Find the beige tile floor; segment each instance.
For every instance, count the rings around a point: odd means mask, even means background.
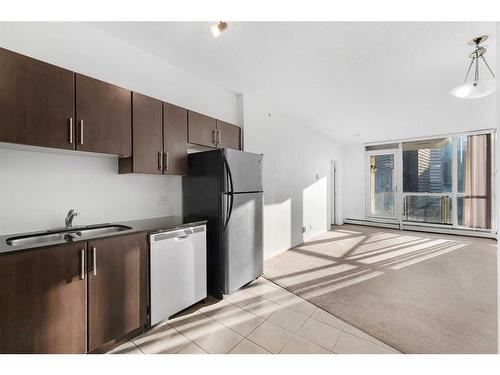
[[[327,354],[331,353],[348,354],[391,354],[399,352],[387,345],[262,277],[222,301],[210,297],[203,303],[198,303],[174,318],[133,339],[110,352],[114,354],[158,354],[162,353],[195,354],[217,353],[242,354],[268,354],[272,353],[295,354]]]

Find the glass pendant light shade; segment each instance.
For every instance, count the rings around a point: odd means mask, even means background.
[[[463,84],[462,84],[450,91],[450,93],[456,97],[464,99],[472,99],[481,98],[496,92],[496,84],[495,75],[486,60],[485,56],[488,46],[481,46],[480,44],[484,42],[488,39],[488,35],[482,35],[471,40],[468,44],[475,47],[474,51],[469,54],[470,62]],[[490,74],[492,78],[488,79],[480,79],[480,62],[482,62]],[[467,82],[468,76],[474,66],[474,80]]]
[[[450,91],[450,95],[451,94],[459,98],[466,99],[472,99],[481,98],[490,94],[496,91],[496,80],[493,78],[491,79],[467,82],[462,84]]]

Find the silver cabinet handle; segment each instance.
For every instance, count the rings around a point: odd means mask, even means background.
[[[222,142],[222,134],[220,130],[217,130],[218,138],[218,144],[221,144]]]
[[[168,151],[164,153],[165,159],[165,164],[164,169],[165,171],[169,170],[170,166],[170,160],[169,153]]]
[[[93,268],[93,275],[96,276],[97,274],[97,249],[98,248],[94,247],[92,249]]]
[[[216,129],[212,129],[212,144],[216,145],[217,144],[216,131],[217,131]]]
[[[162,171],[163,169],[163,158],[162,153],[160,150],[158,153],[158,170]]]
[[[83,280],[85,279],[85,250],[81,250],[80,255],[81,266],[80,273],[80,279]]]
[[[72,144],[73,144],[73,119],[71,116],[69,119],[69,143]]]
[[[83,145],[84,143],[84,121],[82,120],[80,120],[80,144]]]

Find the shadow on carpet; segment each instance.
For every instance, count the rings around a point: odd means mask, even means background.
[[[404,353],[497,353],[497,279],[496,240],[392,230],[350,225],[343,225],[311,241],[268,259],[265,263],[265,277]]]

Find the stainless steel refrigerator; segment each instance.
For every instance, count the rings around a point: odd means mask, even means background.
[[[208,293],[218,298],[222,298],[262,275],[263,271],[263,212],[262,155],[230,149],[221,149],[210,151],[188,154],[188,173],[183,179],[183,211],[186,218],[202,218],[207,220],[207,279]]]

